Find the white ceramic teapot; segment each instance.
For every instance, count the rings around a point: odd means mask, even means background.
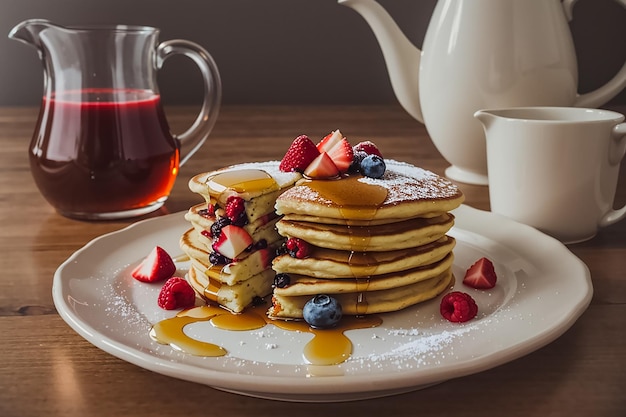
[[[338,0],[340,4],[348,6],[360,13],[370,25],[379,42],[385,58],[392,86],[399,102],[410,115],[425,125],[437,149],[451,165],[445,172],[448,177],[461,182],[487,185],[486,145],[482,126],[473,116],[476,111],[485,108],[521,106],[560,106],[599,107],[626,88],[626,63],[608,83],[596,90],[582,95],[578,94],[578,74],[575,50],[568,23],[576,0],[447,0],[439,0],[432,15],[421,50],[417,48],[409,41],[383,7],[373,0]],[[626,6],[626,0],[616,0]]]

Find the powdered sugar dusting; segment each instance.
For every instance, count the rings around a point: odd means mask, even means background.
[[[397,360],[403,358],[418,358],[429,353],[441,351],[445,350],[454,342],[456,338],[470,331],[470,327],[452,331],[445,330],[438,333],[418,337],[391,350],[378,354],[368,355],[367,360],[374,361],[382,361]]]
[[[306,201],[314,201],[317,203],[327,205],[331,205],[334,203],[332,201],[327,199],[322,196],[315,190],[309,187],[305,186],[297,186],[288,190],[285,194],[289,196],[289,198],[293,198],[297,200]]]
[[[245,169],[255,169],[264,171],[268,174],[273,177],[276,182],[281,186],[295,182],[301,177],[301,174],[296,172],[284,172],[279,169],[280,161],[266,161],[262,162],[252,162],[239,164],[227,167],[220,171],[244,170]]]
[[[385,205],[391,205],[404,201],[413,201],[427,199],[445,199],[455,197],[459,195],[459,190],[452,182],[430,171],[415,166],[410,164],[393,160],[386,160],[386,171],[383,177],[379,179],[364,177],[358,181],[368,184],[376,185],[384,187],[389,191]]]

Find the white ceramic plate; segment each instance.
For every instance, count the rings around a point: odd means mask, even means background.
[[[220,330],[205,322],[188,325],[185,330],[190,337],[218,343],[230,352],[224,357],[195,357],[157,343],[148,336],[151,325],[176,313],[162,310],[155,304],[160,285],[140,283],[131,277],[129,271],[157,244],[173,255],[181,253],[178,247],[179,235],[189,227],[181,213],[139,222],[125,229],[97,238],[78,251],[59,267],[54,277],[53,296],[57,311],[73,329],[94,345],[115,356],[151,371],[245,395],[291,401],[341,401],[384,396],[413,390],[491,368],[527,354],[551,342],[567,330],[587,308],[593,295],[589,269],[561,243],[531,228],[487,212],[461,205],[455,212],[456,224],[449,234],[456,238],[454,272],[457,277],[455,289],[471,293],[480,308],[477,318],[461,325],[448,322],[439,315],[439,298],[396,313],[382,315],[383,323],[380,327],[346,332],[354,346],[351,358],[338,366],[308,366],[302,358],[302,348],[312,335],[305,333],[284,331],[270,325],[258,330],[240,332]],[[494,261],[499,280],[494,290],[482,291],[465,287],[461,282],[465,269],[483,255]],[[187,265],[178,264],[182,274]]]

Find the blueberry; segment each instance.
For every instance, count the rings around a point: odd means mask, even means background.
[[[335,298],[325,294],[317,295],[306,303],[303,310],[303,316],[305,321],[313,328],[327,328],[334,327],[340,320],[342,316],[342,308]]]
[[[260,306],[266,303],[264,298],[259,296],[255,296],[252,300],[251,304],[254,306]]]
[[[266,239],[262,239],[260,240],[254,244],[254,249],[259,250],[264,249],[268,247],[267,241]]]
[[[210,229],[212,238],[216,240],[220,235],[221,233],[222,228],[226,226],[227,225],[231,224],[231,220],[229,218],[225,217],[221,217],[215,221],[211,226]]]
[[[209,260],[212,265],[223,265],[228,264],[232,262],[232,260],[215,251],[209,253]]]
[[[284,273],[279,273],[275,275],[273,286],[277,288],[283,288],[287,287],[290,283],[290,277],[288,274]]]
[[[361,161],[360,170],[363,175],[368,177],[375,178],[382,178],[386,169],[386,165],[383,159],[377,155],[371,154],[366,157]]]

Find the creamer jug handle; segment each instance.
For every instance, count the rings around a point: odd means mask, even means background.
[[[176,54],[182,54],[192,59],[200,69],[204,82],[204,99],[200,112],[189,129],[183,133],[176,136],[180,143],[181,149],[180,165],[184,164],[203,144],[213,128],[218,116],[221,99],[221,80],[217,66],[209,53],[199,45],[191,41],[176,39],[163,42],[157,47],[157,68],[161,68],[165,60],[169,57]]]
[[[611,133],[612,135],[612,140],[611,145],[609,148],[609,161],[611,165],[619,165],[626,153],[626,123],[620,123],[613,128]],[[622,208],[610,211],[604,215],[600,222],[600,226],[603,227],[613,224],[625,218],[626,218],[626,204]]]
[[[596,108],[601,106],[606,103],[622,91],[626,86],[626,61],[617,74],[605,84],[597,89],[587,93],[578,95],[573,105],[577,107],[587,107]],[[573,8],[578,0],[563,0],[562,5],[568,21],[573,20]],[[626,8],[626,0],[614,0],[616,1]]]

